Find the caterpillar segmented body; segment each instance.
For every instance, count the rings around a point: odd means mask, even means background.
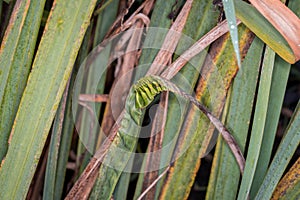
[[[169,81],[158,76],[148,76],[141,79],[134,85],[130,89],[129,94],[126,100],[125,109],[120,117],[119,129],[115,132],[110,133],[111,140],[105,144],[108,146],[98,151],[101,155],[99,158],[95,155],[94,163],[89,164],[85,170],[94,171],[99,167],[99,176],[104,178],[98,180],[95,188],[99,188],[99,191],[95,191],[99,199],[110,199],[123,169],[125,168],[134,150],[138,140],[138,136],[144,115],[143,108],[147,107],[154,99],[156,95],[157,95],[163,91],[170,91],[190,100],[194,104],[205,114],[220,132],[234,154],[240,167],[241,172],[243,172],[245,160],[242,153],[234,139],[223,124],[192,96],[182,91],[174,84]],[[84,177],[83,179],[75,184],[78,187],[72,187],[77,189],[82,185],[84,185]],[[68,195],[69,199],[77,198],[75,190],[74,194]],[[92,172],[90,175],[86,175],[86,177],[92,176]],[[106,188],[105,191],[101,189]],[[100,162],[105,164],[99,164]]]
[[[138,81],[137,84],[134,85],[133,88],[136,94],[136,106],[140,108],[142,108],[146,107],[153,101],[154,97],[160,93],[161,92],[168,89],[167,88],[163,83],[162,79],[152,76],[148,76],[150,77],[143,78]]]
[[[123,169],[124,169],[134,150],[138,140],[138,136],[142,123],[144,113],[143,108],[147,107],[154,99],[156,95],[160,94],[162,91],[171,90],[169,89],[175,90],[173,86],[168,82],[160,77],[156,76],[148,76],[139,80],[136,84],[132,86],[127,97],[125,105],[125,110],[120,121],[119,126],[120,126],[104,158],[100,161],[105,163],[101,165],[99,169],[99,176],[105,177],[109,177],[109,183],[103,181],[97,182],[95,188],[106,188],[106,192],[100,191],[97,192],[97,197],[101,199],[109,199],[111,196],[117,183]],[[110,168],[105,164],[110,164]]]
[[[180,93],[180,91],[174,84],[169,81],[158,76],[151,75],[143,78],[138,81],[133,87],[135,91],[136,95],[136,103],[137,107],[141,108],[145,108],[146,107],[153,101],[155,96],[164,91],[170,91],[176,93]]]

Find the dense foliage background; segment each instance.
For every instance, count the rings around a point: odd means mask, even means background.
[[[259,1],[253,0],[248,3],[240,0],[224,1],[225,15],[221,1],[205,0],[127,0],[38,0],[0,0],[0,107],[0,199],[210,199],[300,199],[300,161],[299,157],[300,125],[300,78],[299,47],[300,35],[299,30],[300,0],[285,1],[287,8],[278,1],[262,0],[266,7],[255,4]],[[169,79],[184,91],[191,94],[221,120],[235,139],[246,160],[245,167],[242,175],[232,153],[209,119],[188,101],[170,92],[162,92],[145,110],[140,134],[147,137],[136,139],[137,145],[125,147],[145,156],[129,160],[126,156],[114,151],[114,146],[122,148],[126,146],[127,138],[115,132],[120,128],[125,134],[139,131],[139,129],[129,129],[124,121],[114,126],[117,119],[121,121],[124,107],[136,106],[136,102],[125,101],[130,88],[139,79],[151,73]],[[115,169],[106,165],[104,160],[115,159],[122,167]],[[276,24],[283,17],[287,24]],[[242,21],[236,27],[235,16]],[[161,154],[150,154],[162,148]],[[227,16],[229,25],[224,21]],[[241,59],[241,67],[237,61]]]

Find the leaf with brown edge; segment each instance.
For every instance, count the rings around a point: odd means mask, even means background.
[[[300,193],[299,186],[300,188],[300,157],[299,157],[292,167],[282,179],[277,186],[273,194],[271,199],[273,200],[278,199],[297,199],[295,198],[299,197]]]
[[[300,36],[299,32],[300,28],[300,19],[286,6],[280,1],[278,0],[249,0],[254,7],[277,29],[286,40],[292,49],[294,53],[296,61],[300,60]]]
[[[214,128],[205,116],[198,112],[197,108],[191,107],[181,131],[177,145],[177,152],[186,151],[174,163],[170,168],[164,183],[160,194],[160,198],[165,199],[187,199],[200,164],[200,157],[205,153]],[[233,47],[231,43],[229,33],[220,38],[211,48],[211,52],[212,61],[207,60],[207,63],[202,67],[201,78],[196,89],[196,98],[211,110],[215,116],[219,116],[222,110],[225,96],[238,69],[234,55]],[[248,29],[244,26],[239,27],[240,49],[241,53],[243,58],[249,45],[248,43],[252,41],[253,37],[249,29]],[[175,191],[170,188],[179,188]]]

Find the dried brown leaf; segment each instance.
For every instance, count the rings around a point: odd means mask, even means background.
[[[300,59],[300,33],[299,35],[300,27],[300,19],[284,4],[279,0],[249,0],[254,7],[277,29],[289,44],[293,51],[296,59],[295,62]]]

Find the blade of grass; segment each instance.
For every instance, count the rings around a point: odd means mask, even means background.
[[[62,133],[63,126],[65,115],[66,106],[68,93],[69,84],[68,84],[65,91],[64,92],[62,99],[59,105],[53,125],[51,133],[51,138],[47,162],[45,177],[45,184],[43,192],[43,199],[45,200],[49,200],[54,199],[55,191],[55,181],[57,169],[57,163],[58,159]]]
[[[240,69],[241,66],[241,60],[240,56],[238,39],[238,35],[235,10],[233,0],[222,0],[227,21],[228,22],[229,30],[232,42],[236,56],[237,60],[237,63]]]
[[[254,177],[252,187],[250,191],[250,199],[253,199],[259,188],[267,171],[269,164],[271,156],[273,146],[276,133],[282,105],[287,84],[288,79],[291,65],[283,60],[278,56],[276,56],[275,60],[271,86],[268,105],[267,108],[267,113],[264,131],[263,130],[263,135],[262,144]]]
[[[120,177],[117,184],[115,189],[113,193],[113,194],[114,199],[126,199],[128,192],[130,192],[129,188],[129,184],[131,179],[131,173],[123,172]],[[128,163],[126,167],[128,166],[128,168],[132,168],[133,162],[133,158],[131,163],[131,159]]]
[[[35,47],[42,15],[45,3],[45,0],[39,1],[18,1],[15,7],[3,42],[1,46],[0,55],[0,116],[0,159],[1,161],[7,152],[8,144],[8,139],[17,111],[27,80],[30,70]]]
[[[60,142],[60,146],[58,154],[58,159],[56,169],[55,177],[55,181],[54,185],[55,185],[54,191],[54,195],[53,199],[61,199],[62,197],[66,175],[67,166],[72,139],[74,128],[74,124],[72,112],[71,107],[71,99],[70,94],[67,99],[65,117],[63,125],[61,141]],[[74,80],[74,73],[71,78],[70,88],[73,88],[72,87]]]
[[[83,0],[75,2],[68,0],[58,0],[55,1],[48,21],[33,65],[33,69],[29,77],[20,105],[11,135],[7,156],[0,169],[0,179],[5,181],[1,181],[0,186],[1,190],[0,195],[2,199],[24,199],[27,192],[47,136],[60,100],[69,76],[85,32],[89,23],[89,19],[95,6],[96,0],[88,1]]]
[[[103,9],[104,10],[111,4],[116,2],[112,2],[115,0],[109,0],[107,1],[102,5],[100,6],[102,7],[98,8],[95,10],[93,15],[95,16],[101,14],[99,13],[103,13]]]
[[[189,106],[189,102],[181,102],[179,107],[178,104],[178,100],[174,95],[170,95],[167,123],[165,129],[166,134],[165,134],[163,142],[163,146],[169,145],[171,141],[174,141],[168,152],[163,150],[162,155],[161,164],[160,169],[161,167],[160,173],[162,173],[164,166],[172,160],[172,153],[175,148],[176,142],[181,128],[184,123],[184,117],[188,110]],[[208,31],[212,29],[217,22],[218,17],[216,12],[214,12],[214,8],[211,1],[197,1],[193,2],[192,8],[185,27],[183,33],[190,36],[195,40],[203,37]],[[181,84],[185,91],[193,92],[195,86],[199,77],[201,69],[207,55],[207,49],[201,53],[193,58],[179,71],[178,75],[173,78],[174,81],[178,80],[179,82],[183,76],[184,81],[187,81],[187,86],[183,86],[183,84]],[[194,44],[188,44],[183,40],[181,40],[176,50],[176,55],[181,55]],[[158,197],[163,186],[163,180],[158,183],[156,194],[158,199]],[[175,73],[164,73],[168,70],[172,68],[170,65],[163,74],[171,77],[175,75]],[[197,21],[197,28],[195,28],[195,21]],[[178,113],[181,113],[182,116],[179,116]],[[180,58],[179,56],[175,62]]]
[[[263,43],[256,37],[251,45],[249,50],[242,64],[242,67],[237,74],[234,80],[232,87],[229,106],[226,118],[225,124],[237,141],[242,150],[245,148],[249,125],[250,117],[251,119],[252,108],[255,96],[255,91],[257,83],[263,47]],[[215,151],[212,169],[206,194],[206,200],[217,199],[235,199],[237,194],[240,174],[235,160],[228,147],[223,140],[219,140]]]
[[[117,12],[118,10],[119,0],[110,0],[101,6],[101,12],[100,9],[98,13],[94,12],[94,15],[98,14],[101,15],[97,17],[97,23],[95,33],[95,37],[93,42],[94,44],[93,45],[94,47],[100,43],[104,38],[104,37],[111,25],[113,23],[116,18]]]
[[[65,115],[64,119],[59,147],[57,160],[54,166],[48,165],[48,170],[52,170],[53,167],[56,168],[56,171],[52,173],[54,177],[54,182],[51,182],[52,177],[49,179],[45,179],[44,186],[44,190],[51,190],[48,192],[53,193],[52,199],[61,199],[62,193],[63,192],[65,176],[68,159],[68,154],[65,152],[69,152],[73,133],[74,127],[74,122],[71,107],[71,96],[69,93],[67,98]],[[88,54],[88,50],[90,35],[90,26],[86,32],[86,33],[84,38],[76,60],[73,71],[71,76],[69,88],[73,88],[74,84],[75,76],[76,78],[78,68],[83,60],[85,59]],[[50,151],[49,154],[54,154],[54,156],[48,155],[54,157],[56,153],[55,151]],[[43,195],[43,198],[47,198],[48,196]],[[52,144],[49,145],[52,146]],[[46,194],[46,192],[43,193]]]
[[[300,101],[299,101],[292,118],[287,128],[283,138],[273,159],[270,165],[267,173],[255,198],[256,199],[270,199],[272,194],[275,189],[287,166],[289,162],[297,148],[300,142]]]
[[[267,114],[267,107],[269,102],[271,85],[274,64],[275,56],[275,52],[268,47],[266,47],[261,73],[258,92],[257,101],[255,107],[255,111],[253,124],[252,128],[251,135],[246,161],[245,172],[243,176],[238,196],[238,200],[247,199],[249,195],[251,186],[253,182],[254,175],[257,164],[262,142],[265,125]]]

